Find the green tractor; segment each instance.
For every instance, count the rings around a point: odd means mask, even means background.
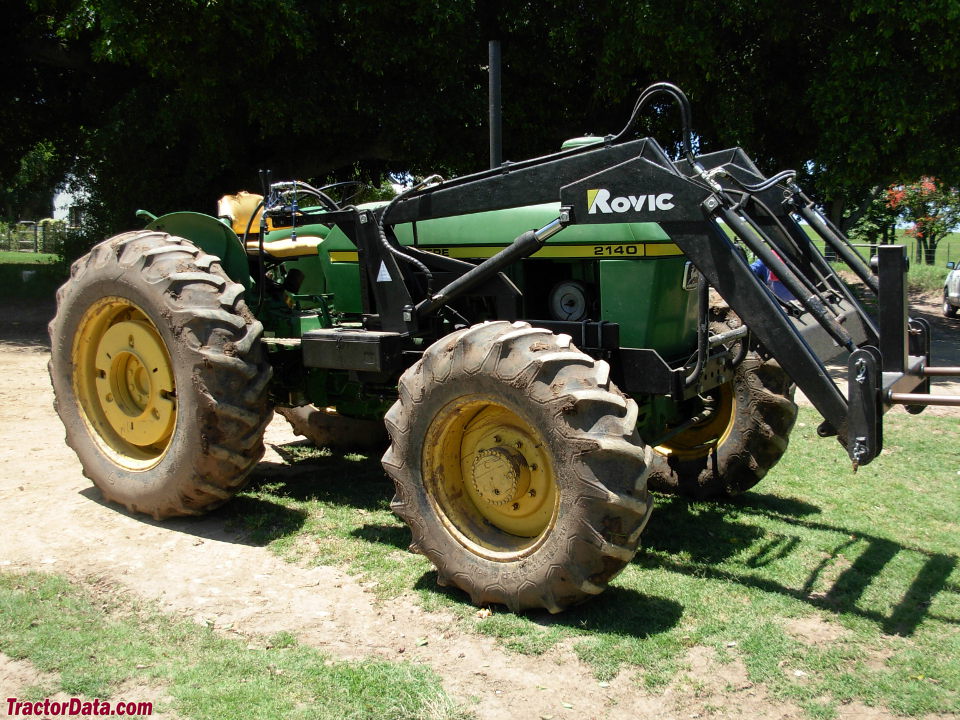
[[[561,152],[450,180],[430,177],[383,204],[343,205],[305,182],[264,182],[264,194],[227,196],[216,217],[195,213],[145,214],[146,228],[107,239],[75,263],[58,296],[50,368],[57,408],[85,472],[109,500],[156,518],[204,513],[234,496],[263,453],[263,431],[277,407],[299,431],[322,445],[388,443],[382,464],[397,486],[392,508],[411,527],[412,549],[430,558],[441,582],[466,590],[474,603],[559,611],[602,591],[635,554],[652,506],[649,489],[704,499],[736,495],[754,486],[783,457],[796,416],[793,391],[799,385],[824,417],[821,434],[838,436],[856,466],[870,461],[882,448],[882,415],[893,403],[929,404],[929,328],[906,315],[903,248],[883,249],[875,276],[785,172],[767,179],[739,148],[698,156],[692,151],[688,101],[676,87],[658,83],[642,94],[626,127],[618,135],[572,140]],[[654,95],[673,97],[683,113],[684,153],[671,159],[653,139],[631,137],[635,120]],[[833,249],[879,298],[879,317],[870,317],[818,250],[810,234]],[[853,382],[845,395],[824,371],[825,359],[846,353]],[[775,274],[784,291],[776,291],[747,259]]]

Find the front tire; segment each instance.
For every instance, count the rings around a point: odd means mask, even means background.
[[[55,393],[55,406],[65,426],[67,443],[77,454],[85,473],[109,500],[158,519],[179,515],[196,515],[224,503],[245,484],[246,476],[263,454],[262,433],[272,414],[267,392],[272,370],[264,360],[259,342],[262,327],[243,303],[243,287],[227,278],[216,257],[208,255],[186,240],[158,232],[142,231],[123,234],[101,243],[73,265],[70,280],[57,292],[58,310],[49,328],[52,346],[49,370]]]
[[[513,611],[543,607],[554,613],[600,592],[633,557],[652,505],[646,487],[648,454],[636,433],[637,406],[609,383],[607,364],[579,352],[567,337],[521,323],[493,322],[458,331],[433,344],[399,380],[399,399],[385,417],[392,443],[382,462],[397,487],[392,509],[412,528],[412,550],[425,554],[437,568],[438,583],[462,588],[476,605],[504,604]]]
[[[943,299],[942,312],[945,317],[952,318],[956,317],[958,313],[958,308],[950,303],[947,291],[945,289]]]

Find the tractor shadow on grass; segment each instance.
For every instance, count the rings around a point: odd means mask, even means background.
[[[209,540],[253,546],[264,546],[276,538],[296,533],[306,521],[307,513],[301,510],[287,507],[259,498],[241,495],[231,500],[224,506],[199,517],[179,517],[157,520],[144,514],[132,512],[122,506],[107,501],[97,488],[89,487],[79,491],[80,495],[93,502],[144,524]]]
[[[199,517],[185,517],[157,520],[106,501],[98,489],[90,486],[79,493],[87,499],[146,524],[206,539],[260,547],[301,531],[310,514],[296,504],[309,501],[321,501],[365,511],[386,510],[393,495],[393,484],[384,474],[378,458],[319,450],[306,440],[273,447],[287,463],[261,461],[251,472],[245,489],[221,507]],[[405,551],[409,543],[409,531],[403,526],[370,525],[359,528],[355,535],[370,542],[389,543]]]
[[[300,503],[319,502],[354,508],[362,513],[388,509],[393,493],[393,484],[385,475],[377,457],[318,449],[307,440],[272,446],[285,463],[261,461],[251,473],[248,486],[220,512],[229,517],[228,525],[242,531],[251,544],[263,545],[300,531],[308,516],[308,512],[295,506]],[[362,538],[372,542],[387,542],[405,550],[409,542],[409,534],[405,527],[370,525],[369,537]]]
[[[662,597],[642,594],[634,589],[613,585],[599,595],[582,604],[554,615],[543,609],[522,611],[513,617],[533,623],[547,629],[551,627],[566,627],[583,632],[627,635],[640,639],[668,632],[679,624],[683,614],[684,606],[674,600]],[[443,597],[459,605],[473,607],[467,594],[456,587],[442,587],[437,584],[437,573],[432,570],[423,574],[415,585],[416,589]],[[494,614],[503,614],[507,612],[504,607],[495,607]]]
[[[940,592],[960,593],[960,585],[950,579],[958,565],[958,557],[905,545],[880,537],[818,521],[819,508],[804,502],[760,493],[749,493],[726,503],[701,503],[675,497],[657,496],[657,505],[642,539],[643,548],[634,561],[639,567],[660,568],[686,575],[726,581],[767,592],[781,594],[834,614],[850,614],[874,621],[885,634],[909,636],[926,618],[960,626],[960,617],[931,613],[929,609]],[[804,581],[794,587],[778,581],[776,564],[810,549],[812,536],[822,538],[826,548],[806,563]],[[874,583],[891,584],[900,596],[887,613],[866,605],[865,595]],[[919,567],[906,584],[882,575],[889,567],[910,562]]]
[[[931,612],[931,607],[942,593],[960,593],[960,586],[950,578],[960,562],[957,556],[933,552],[821,521],[819,507],[796,499],[752,492],[725,503],[700,503],[660,495],[634,564],[639,568],[663,569],[688,576],[714,579],[785,596],[831,613],[858,616],[874,622],[885,634],[912,635],[926,618],[960,625],[953,613]],[[288,464],[262,462],[252,473],[249,489],[216,514],[228,517],[227,527],[243,532],[235,541],[261,545],[301,530],[306,512],[284,505],[284,501],[318,501],[370,512],[388,510],[394,487],[375,457],[318,451],[306,442],[274,446]],[[544,625],[559,624],[641,636],[662,632],[679,622],[683,606],[667,598],[646,596],[633,589],[614,586],[587,604],[554,617],[546,613],[524,613],[530,620]],[[410,531],[404,526],[362,521],[349,534],[366,542],[407,550]],[[461,590],[437,587],[432,570],[421,577],[416,587],[443,595],[459,603],[469,603]],[[803,558],[802,581],[793,584],[781,580],[789,573],[777,564],[795,562]],[[917,567],[908,580],[886,577],[887,568],[906,562]],[[880,607],[868,597],[878,584],[897,597],[889,605]],[[196,532],[194,521],[186,520],[184,532]]]

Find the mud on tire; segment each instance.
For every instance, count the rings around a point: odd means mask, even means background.
[[[501,603],[514,611],[543,607],[554,613],[598,593],[633,557],[652,504],[646,488],[648,454],[636,432],[637,406],[608,382],[609,366],[578,351],[567,337],[521,323],[491,322],[456,332],[433,344],[399,381],[399,399],[385,417],[392,443],[382,463],[396,485],[392,509],[411,527],[411,550],[425,554],[437,568],[438,584],[459,586],[478,605]]]
[[[267,394],[272,369],[264,360],[259,342],[262,327],[243,303],[243,287],[227,278],[215,256],[208,255],[186,240],[158,232],[144,231],[122,234],[101,243],[72,265],[71,278],[57,293],[58,310],[49,327],[52,349],[49,371],[54,388],[56,408],[65,426],[67,443],[77,453],[85,473],[109,500],[157,518],[198,514],[224,503],[245,484],[246,476],[263,454],[262,433],[273,412]]]

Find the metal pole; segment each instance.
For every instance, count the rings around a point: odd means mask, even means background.
[[[488,45],[489,59],[489,117],[490,151],[490,165],[491,169],[499,167],[502,163],[502,113],[501,90],[501,49],[499,40],[490,40]]]
[[[889,393],[887,398],[889,403],[912,405],[930,405],[960,407],[960,396],[952,395],[919,394],[907,393]]]

